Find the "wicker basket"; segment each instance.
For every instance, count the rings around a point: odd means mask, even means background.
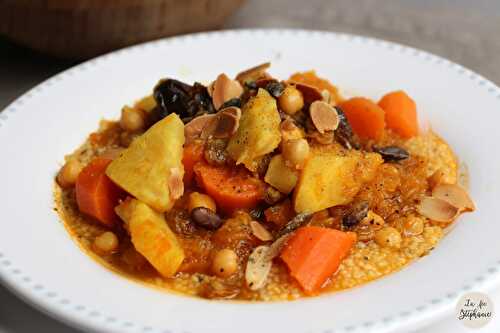
[[[17,43],[56,57],[80,59],[87,58],[115,49],[141,42],[183,33],[215,29],[221,26],[226,18],[240,6],[244,0],[0,0],[0,33]]]

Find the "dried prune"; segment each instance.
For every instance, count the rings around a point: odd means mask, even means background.
[[[222,224],[222,219],[215,213],[211,210],[207,208],[203,207],[195,207],[191,212],[191,218],[193,222],[200,226],[209,230],[215,230],[219,228]]]
[[[336,106],[335,108],[337,112],[339,120],[339,124],[336,130],[334,131],[335,135],[335,139],[343,146],[348,149],[359,149],[360,145],[357,139],[354,134],[351,126],[348,120],[343,111],[340,107]]]
[[[345,227],[349,228],[353,227],[358,224],[367,216],[369,207],[369,203],[365,201],[363,201],[354,205],[351,209],[347,214],[343,216],[342,221],[342,225]]]
[[[230,107],[236,107],[240,108],[242,104],[242,102],[240,98],[233,98],[225,102],[221,105],[220,109],[222,109]]]
[[[185,123],[191,120],[196,116],[207,113],[214,113],[215,111],[206,87],[199,83],[196,83],[192,86],[177,80],[171,79],[164,79],[159,82],[154,89],[153,95],[158,106],[153,111],[153,118],[157,121],[162,119],[172,113],[178,114]]]
[[[404,149],[396,146],[391,146],[381,147],[373,146],[373,151],[378,153],[381,155],[385,162],[397,162],[408,158],[409,157],[409,153]]]
[[[279,82],[276,81],[272,81],[268,83],[267,84],[265,88],[273,97],[278,98],[282,95],[285,88],[283,84]]]

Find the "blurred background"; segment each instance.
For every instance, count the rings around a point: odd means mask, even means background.
[[[500,0],[271,0],[125,0],[113,1],[91,0],[0,0],[0,110],[24,92],[49,77],[88,58],[121,47],[166,36],[197,31],[243,28],[299,28],[338,31],[376,37],[409,45],[446,57],[475,71],[500,85]],[[29,332],[77,332],[25,304],[0,285],[0,333]],[[467,332],[451,318],[420,332]],[[500,323],[498,318],[478,332],[499,332]],[[500,306],[500,295],[498,291],[492,300]]]

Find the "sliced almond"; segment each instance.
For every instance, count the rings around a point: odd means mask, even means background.
[[[184,186],[182,174],[179,168],[175,167],[170,169],[170,174],[168,180],[168,185],[170,193],[170,197],[174,200],[178,199],[179,198],[183,195],[184,190]]]
[[[217,110],[221,107],[223,103],[231,99],[240,97],[243,92],[243,88],[239,82],[235,80],[231,80],[228,76],[222,73],[217,78],[214,84],[212,96],[212,100],[215,107]]]
[[[290,233],[284,235],[275,240],[270,246],[270,248],[267,255],[269,260],[273,260],[274,258],[278,257],[281,252],[283,248],[294,233],[290,231]]]
[[[266,70],[270,68],[271,64],[270,62],[265,62],[267,63],[264,63],[248,69],[237,74],[236,78],[234,78],[242,84],[249,81],[255,81],[261,77],[265,74]]]
[[[266,281],[272,266],[272,260],[269,256],[270,246],[263,245],[255,248],[248,258],[245,274],[245,278],[247,286],[252,290],[257,290],[261,288],[265,285]]]
[[[328,131],[332,131],[338,128],[339,122],[339,117],[337,112],[335,108],[329,104],[323,101],[314,101],[310,106],[310,115],[312,122],[318,131],[322,134]]]
[[[302,83],[296,83],[292,82],[295,86],[295,88],[301,92],[303,96],[305,104],[310,104],[314,102],[315,101],[321,101],[323,98],[323,96],[319,90],[312,86],[307,85]]]
[[[438,198],[432,197],[424,197],[417,208],[418,212],[422,215],[434,221],[441,222],[451,222],[457,217],[459,213],[459,209],[448,202],[444,200]]]
[[[189,143],[200,137],[202,133],[204,128],[208,126],[212,122],[213,122],[216,116],[215,114],[207,114],[196,117],[186,124],[184,128],[185,140],[185,144]]]
[[[214,129],[213,136],[216,138],[230,138],[237,130],[239,126],[239,121],[241,117],[241,110],[236,107],[230,107],[223,110],[218,113],[216,119],[216,125]]]
[[[446,201],[461,211],[475,211],[475,206],[468,194],[463,188],[458,185],[454,184],[440,184],[433,188],[432,195],[434,197]]]
[[[269,241],[273,239],[273,237],[271,234],[263,225],[256,221],[251,221],[250,224],[251,229],[254,236],[258,239],[262,241]]]

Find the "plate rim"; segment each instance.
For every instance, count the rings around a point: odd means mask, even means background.
[[[126,54],[160,46],[166,44],[193,42],[199,39],[245,34],[286,34],[308,36],[326,36],[351,42],[368,43],[374,46],[407,55],[419,57],[426,62],[446,67],[450,70],[466,77],[480,87],[500,101],[500,88],[493,82],[479,74],[461,65],[427,51],[399,43],[362,35],[320,30],[270,28],[272,29],[233,29],[194,33],[159,39],[131,46],[110,52],[71,67],[45,80],[28,90],[5,107],[0,113],[0,131],[8,122],[9,115],[19,111],[22,107],[25,101],[41,93],[55,82],[63,81],[66,76],[71,76],[78,71],[83,71],[98,64],[111,61],[115,58]],[[390,332],[410,327],[421,327],[436,321],[452,311],[460,294],[471,290],[488,291],[500,285],[500,256],[488,269],[473,278],[473,282],[467,283],[460,289],[424,303],[410,311],[395,313],[374,322],[361,322],[356,326],[327,329],[324,331],[346,332],[374,329],[378,332]],[[58,296],[56,292],[48,291],[31,279],[25,277],[16,281],[21,272],[0,249],[0,282],[23,301],[51,317],[74,327],[82,327],[95,331],[100,330],[115,331],[102,321],[101,315],[96,320],[91,306],[80,305],[70,308],[62,306],[64,299],[55,306],[44,299]],[[119,322],[123,325],[119,328],[126,330],[130,329],[144,332],[161,331],[146,325],[131,323],[125,319],[114,318],[111,323]],[[33,287],[28,292],[20,284],[29,284]],[[173,332],[169,330],[164,332]]]

